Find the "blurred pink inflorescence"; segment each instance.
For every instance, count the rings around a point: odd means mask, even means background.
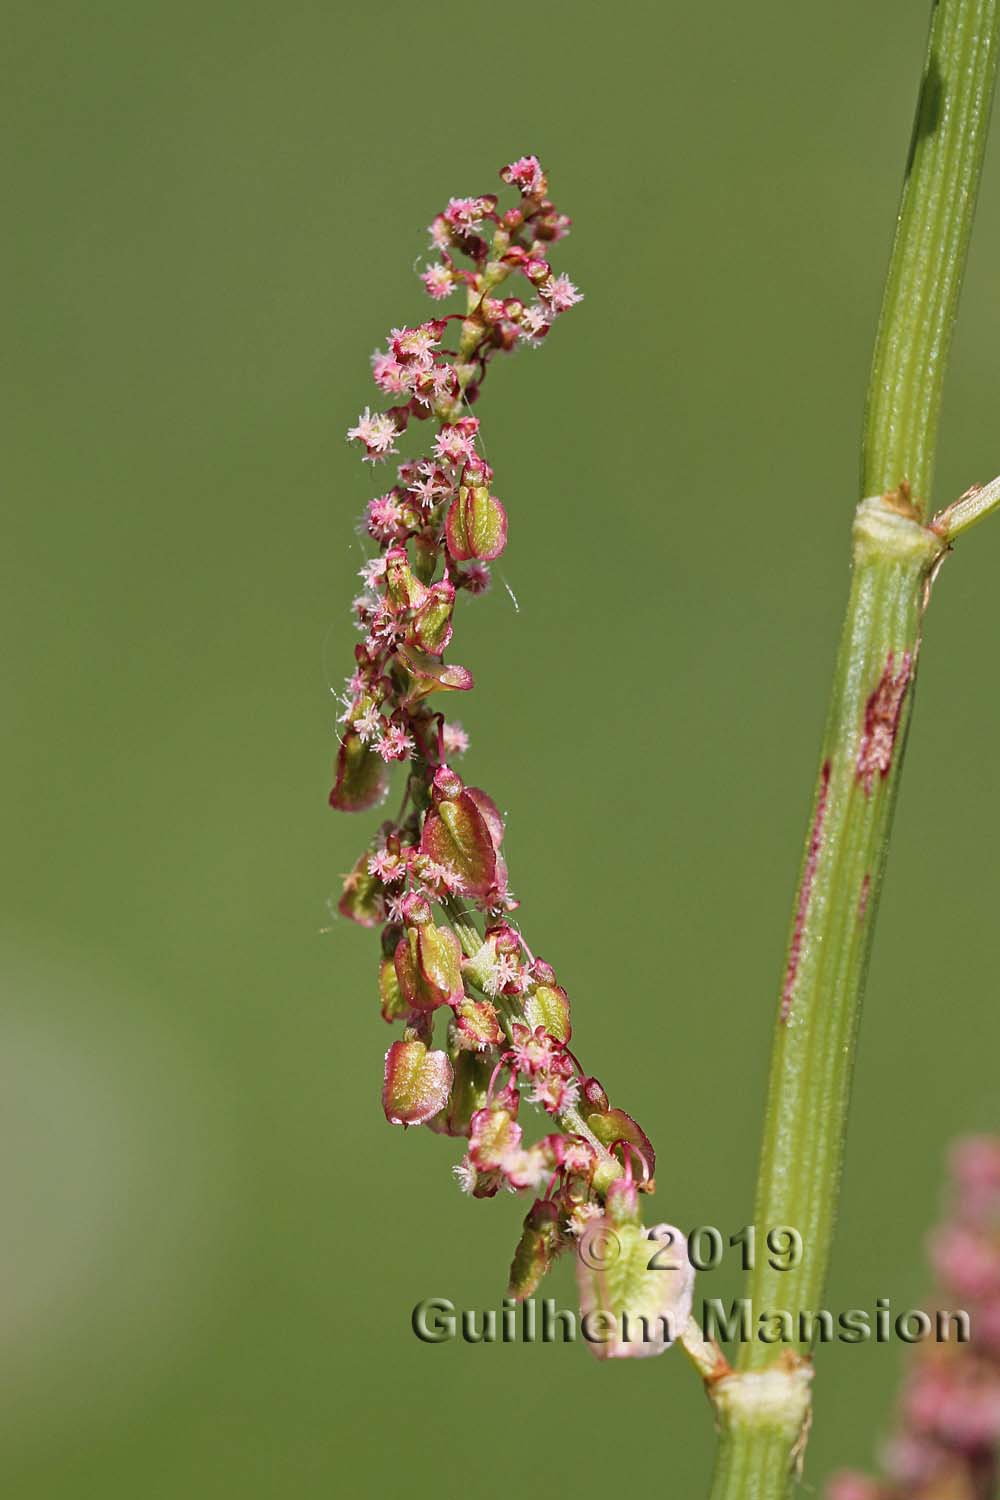
[[[505,550],[507,511],[492,491],[493,472],[480,451],[479,419],[471,412],[494,356],[543,341],[555,321],[582,299],[573,282],[550,266],[550,250],[569,232],[570,220],[550,202],[545,174],[535,156],[524,156],[499,174],[519,200],[502,212],[496,194],[451,199],[429,228],[436,257],[420,275],[435,304],[460,294],[465,306],[411,327],[394,328],[373,359],[373,380],[389,407],[375,413],[367,406],[347,435],[374,467],[392,456],[411,424],[433,424],[423,455],[399,461],[394,483],[368,503],[363,525],[379,552],[361,569],[364,589],[353,605],[361,637],[345,692],[331,806],[359,812],[384,801],[393,763],[407,764],[401,813],[383,824],[346,879],[338,910],[363,926],[381,928],[380,994],[383,1018],[404,1028],[385,1056],[383,1103],[387,1119],[468,1139],[466,1155],[455,1169],[460,1185],[475,1197],[492,1197],[501,1187],[535,1194],[511,1271],[511,1291],[521,1297],[531,1294],[554,1257],[603,1212],[609,1184],[620,1180],[627,1200],[653,1188],[654,1152],[643,1131],[581,1067],[571,1049],[570,1002],[551,965],[534,955],[510,917],[518,905],[509,888],[500,811],[485,791],[466,785],[451,763],[468,748],[468,734],[428,701],[474,687],[467,668],[446,662],[458,594],[480,595],[489,585],[489,565]],[[530,1145],[517,1119],[523,1098],[541,1109],[555,1128]],[[469,924],[472,911],[485,915],[484,937]],[[443,1016],[445,1034],[435,1047],[434,1029]]]
[[[828,1500],[985,1500],[996,1493],[1000,1444],[1000,1137],[980,1136],[958,1141],[951,1152],[948,1216],[930,1235],[929,1256],[939,1284],[941,1307],[960,1307],[969,1314],[970,1341],[922,1344],[913,1357],[899,1401],[896,1426],[884,1452],[885,1479],[875,1479],[851,1470],[838,1473],[828,1487]]]

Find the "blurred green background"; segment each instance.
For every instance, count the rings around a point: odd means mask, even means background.
[[[507,159],[537,150],[576,229],[557,257],[587,297],[542,350],[495,367],[479,410],[512,529],[498,588],[460,613],[454,658],[473,667],[479,688],[460,708],[473,745],[465,770],[509,811],[508,855],[527,933],[571,991],[579,1052],[660,1149],[658,1217],[735,1232],[749,1217],[771,1014],[846,581],[861,405],[925,37],[924,5],[656,4],[361,5],[17,0],[8,7],[3,87],[6,539],[3,591],[3,1304],[0,1442],[7,1492],[28,1499],[390,1494],[444,1497],[648,1486],[701,1494],[714,1448],[709,1410],[681,1357],[604,1367],[578,1347],[421,1346],[410,1331],[410,1307],[433,1294],[472,1308],[498,1307],[524,1202],[463,1200],[450,1174],[458,1143],[385,1125],[377,1098],[387,1031],[376,1010],[373,936],[330,918],[326,904],[373,825],[326,809],[338,690],[355,640],[346,609],[363,555],[354,524],[373,486],[342,435],[370,394],[368,356],[390,326],[428,315],[413,265],[425,255],[424,225],[451,194],[490,191]],[[958,1131],[999,1128],[996,1005],[1000,524],[964,541],[936,590],[866,1013],[830,1306],[919,1305],[946,1141]],[[936,499],[1000,470],[1000,153],[993,147],[947,391]],[[867,1464],[887,1420],[903,1354],[893,1346],[828,1347],[820,1356],[809,1484],[842,1463]],[[733,1265],[701,1279],[705,1295],[735,1294]],[[548,1290],[572,1306],[571,1269],[562,1265]]]

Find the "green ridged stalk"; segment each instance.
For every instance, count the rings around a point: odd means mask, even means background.
[[[854,527],[852,582],[779,995],[754,1218],[757,1228],[756,1266],[747,1276],[753,1330],[759,1314],[787,1308],[797,1329],[799,1312],[821,1308],[837,1210],[852,1075],[862,996],[912,701],[923,616],[934,572],[961,525],[926,525],[943,378],[973,220],[998,58],[1000,0],[937,0],[880,321],[863,430],[862,496]],[[710,1386],[721,1437],[711,1500],[777,1500],[791,1489],[809,1429],[808,1377],[812,1374],[805,1343],[777,1348],[754,1339],[740,1347],[739,1370]],[[767,1231],[779,1225],[797,1228],[803,1241],[801,1259],[788,1271],[770,1266],[766,1246]]]

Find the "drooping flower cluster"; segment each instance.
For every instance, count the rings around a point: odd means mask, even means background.
[[[518,203],[501,213],[496,195],[452,199],[429,229],[437,258],[421,273],[425,289],[436,302],[461,292],[465,309],[393,331],[373,360],[374,384],[393,404],[375,413],[367,407],[347,435],[374,465],[392,455],[410,422],[432,421],[437,427],[423,457],[401,459],[393,485],[368,503],[363,526],[379,550],[361,571],[365,589],[353,605],[362,636],[345,692],[331,806],[346,811],[362,811],[385,799],[391,764],[405,761],[408,772],[400,814],[383,824],[346,879],[338,910],[364,926],[381,926],[381,1015],[405,1028],[386,1053],[383,1102],[388,1120],[467,1138],[467,1151],[455,1174],[473,1197],[490,1197],[502,1187],[536,1194],[511,1270],[511,1291],[524,1297],[533,1290],[555,1255],[605,1212],[607,1189],[617,1181],[651,1192],[655,1161],[647,1136],[581,1068],[572,1050],[569,1000],[551,965],[533,955],[510,917],[516,908],[502,852],[504,821],[490,796],[464,783],[451,764],[469,746],[465,731],[428,703],[432,695],[469,691],[474,681],[466,668],[446,662],[458,593],[481,594],[507,539],[507,511],[492,491],[492,471],[479,450],[479,421],[470,411],[495,354],[542,341],[557,318],[581,300],[576,287],[548,263],[551,246],[567,234],[570,222],[549,200],[546,178],[535,156],[512,161],[499,175],[520,194]],[[528,1145],[517,1117],[524,1099],[540,1108],[554,1128]],[[529,288],[526,295],[502,295],[515,275]],[[439,1014],[446,1017],[445,1035],[435,1048],[434,1031]],[[485,916],[485,933],[472,924],[475,910]]]
[[[969,1314],[970,1341],[925,1342],[915,1352],[901,1393],[895,1430],[884,1451],[885,1479],[879,1480],[848,1470],[835,1476],[828,1489],[828,1500],[972,1500],[996,1494],[1000,1455],[1000,1137],[971,1137],[956,1143],[951,1160],[951,1199],[947,1220],[930,1235],[930,1258],[939,1284],[942,1309],[960,1308]]]

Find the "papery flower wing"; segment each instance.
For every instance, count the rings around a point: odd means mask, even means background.
[[[476,802],[466,790],[454,798],[443,798],[427,815],[421,837],[421,851],[437,862],[453,868],[461,878],[463,893],[480,900],[492,890],[497,878],[497,858],[491,830]]]
[[[426,1123],[446,1105],[453,1078],[452,1064],[444,1051],[429,1051],[422,1041],[397,1041],[387,1050],[382,1100],[386,1116],[391,1124],[411,1125]]]
[[[445,535],[448,552],[454,561],[490,561],[500,556],[506,546],[508,525],[506,513],[502,503],[483,486],[469,486],[463,485],[449,507],[446,518]]]
[[[403,707],[410,708],[434,691],[469,691],[474,685],[472,674],[465,668],[457,664],[446,665],[416,648],[401,643],[395,654],[410,676],[411,683],[403,703]]]
[[[494,1059],[487,1055],[471,1051],[458,1050],[452,1046],[451,1054],[453,1081],[446,1107],[429,1124],[432,1129],[440,1133],[458,1137],[469,1136],[471,1118],[486,1107]]]
[[[450,929],[427,924],[418,929],[417,948],[419,966],[421,975],[441,996],[444,1003],[459,1004],[465,997],[461,971],[461,946],[455,933]]]
[[[610,1109],[588,1113],[583,1109],[587,1125],[602,1144],[611,1149],[614,1142],[626,1142],[634,1148],[645,1167],[649,1181],[653,1178],[655,1171],[655,1151],[646,1134],[631,1116],[619,1109]],[[626,1160],[629,1154],[627,1148],[619,1145],[616,1149],[622,1160]],[[633,1159],[633,1172],[638,1164]]]
[[[384,764],[355,731],[349,730],[343,737],[337,755],[334,786],[330,793],[329,802],[334,809],[350,812],[364,811],[376,804],[384,797],[388,787],[388,779]]]
[[[575,1257],[582,1318],[589,1316],[592,1330],[602,1335],[587,1344],[598,1359],[653,1356],[664,1352],[682,1333],[691,1315],[695,1273],[688,1260],[685,1235],[664,1223],[647,1231],[641,1224],[616,1223],[606,1216],[590,1220],[581,1236]]]
[[[533,1029],[540,1027],[563,1043],[569,1043],[572,1033],[569,998],[561,986],[539,984],[524,998],[524,1012],[528,1025]]]
[[[380,881],[368,871],[369,854],[366,850],[359,859],[350,874],[345,877],[342,893],[338,903],[338,911],[342,915],[364,927],[372,927],[384,920],[384,910],[383,889]]]

